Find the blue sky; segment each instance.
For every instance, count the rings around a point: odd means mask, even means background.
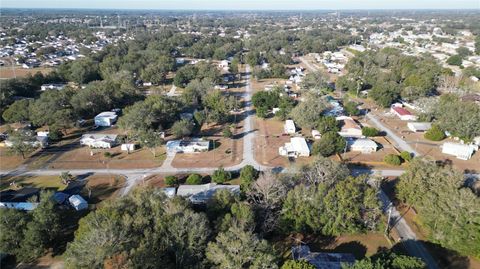
[[[109,9],[188,9],[199,10],[203,9],[242,10],[269,10],[273,9],[278,10],[290,10],[335,9],[480,9],[480,0],[0,0],[0,7],[41,8],[76,8]]]

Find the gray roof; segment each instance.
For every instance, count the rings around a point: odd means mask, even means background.
[[[292,247],[292,254],[294,260],[298,260],[302,259],[307,261],[318,269],[342,269],[342,264],[352,264],[355,262],[355,258],[352,254],[348,253],[337,253],[315,252],[311,252],[309,247],[305,245],[301,245]]]

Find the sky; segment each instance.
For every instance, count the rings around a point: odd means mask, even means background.
[[[78,8],[101,9],[165,9],[198,10],[299,10],[325,9],[329,10],[342,9],[480,9],[480,0],[0,0],[0,8]]]

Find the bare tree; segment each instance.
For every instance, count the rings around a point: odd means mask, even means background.
[[[321,183],[324,183],[330,186],[339,180],[345,179],[349,174],[348,168],[344,165],[323,157],[318,157],[311,165],[307,166],[302,169],[302,179],[306,185],[313,185],[315,186]]]
[[[282,182],[279,177],[270,171],[268,171],[261,174],[259,178],[252,184],[252,188],[247,194],[250,202],[254,207],[260,219],[258,223],[260,223],[260,231],[264,233],[271,232],[278,225],[279,213],[281,209],[283,200],[286,196],[288,189],[287,185]]]

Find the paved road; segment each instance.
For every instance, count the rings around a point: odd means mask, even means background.
[[[415,156],[419,156],[422,154],[420,154],[414,149],[404,140],[400,137],[396,135],[396,134],[383,124],[382,125],[381,121],[376,118],[376,116],[369,112],[366,116],[377,128],[386,132],[388,137],[389,137],[395,142],[397,147],[401,149],[403,151],[407,151],[411,153]]]
[[[379,199],[382,201],[384,213],[387,214],[390,209],[391,211],[391,215],[390,224],[392,229],[395,229],[401,238],[402,244],[410,255],[420,258],[426,263],[429,269],[437,269],[438,266],[433,258],[425,247],[422,242],[418,241],[415,233],[411,229],[405,220],[393,205],[386,194],[380,189],[379,195]]]

